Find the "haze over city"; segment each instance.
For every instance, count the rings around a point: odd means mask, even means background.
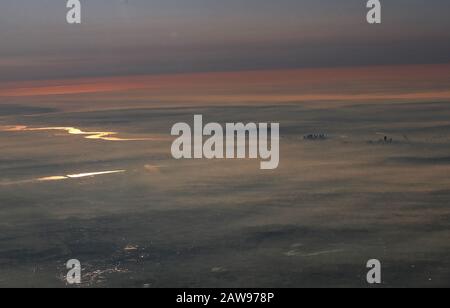
[[[383,1],[382,24],[371,25],[366,22],[366,1],[302,0],[153,0],[82,0],[82,24],[69,26],[66,21],[66,1],[46,0],[3,0],[0,7],[0,287],[66,287],[66,261],[77,258],[83,264],[82,287],[365,287],[368,259],[379,259],[383,265],[383,287],[448,287],[450,276],[450,208],[450,157],[450,32],[450,1],[434,0]],[[278,169],[260,171],[258,159],[175,160],[171,154],[171,127],[178,122],[192,124],[194,115],[203,115],[204,122],[229,123],[280,123],[280,159]]]

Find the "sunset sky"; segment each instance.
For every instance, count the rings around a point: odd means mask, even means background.
[[[383,1],[383,25],[369,25],[366,21],[366,1],[360,0],[337,1],[333,0],[229,0],[225,1],[205,0],[104,0],[82,1],[82,25],[67,25],[65,1],[51,0],[7,0],[0,3],[0,82],[157,74],[274,69],[347,67],[353,66],[413,64],[438,64],[450,62],[450,21],[448,17],[450,2],[445,0],[407,0]]]

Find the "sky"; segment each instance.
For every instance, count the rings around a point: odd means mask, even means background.
[[[271,0],[98,0],[82,1],[82,25],[70,25],[66,23],[66,1],[56,0],[2,0],[0,7],[0,82],[137,75],[228,71],[340,67],[378,65],[419,64],[441,64],[450,62],[450,21],[448,17],[450,2],[446,0],[405,0],[383,1],[383,23],[379,25],[368,25],[365,18],[367,12],[365,0]]]

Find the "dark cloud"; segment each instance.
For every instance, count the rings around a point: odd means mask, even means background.
[[[447,30],[450,26],[447,16],[443,12],[449,12],[449,1],[397,1],[383,4],[383,25],[373,26],[366,23],[364,1],[300,1],[284,0],[275,2],[264,0],[228,1],[224,3],[217,1],[186,0],[156,1],[133,1],[126,4],[121,1],[90,1],[83,4],[83,25],[73,26],[65,24],[65,7],[61,1],[49,0],[32,1],[10,0],[0,3],[0,39],[8,43],[0,46],[0,80],[41,79],[70,77],[231,70],[395,64],[444,63],[450,61],[450,41]]]

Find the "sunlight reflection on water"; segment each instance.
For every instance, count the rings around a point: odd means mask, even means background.
[[[64,131],[71,135],[82,135],[86,139],[96,139],[108,141],[155,141],[161,139],[155,138],[124,138],[114,137],[119,133],[115,132],[89,132],[73,127],[51,127],[35,128],[31,128],[24,126],[19,125],[17,126],[4,126],[0,127],[0,131],[7,132],[37,131]]]
[[[9,182],[0,182],[0,185],[4,186],[7,185],[13,185],[24,184],[40,182],[46,182],[59,181],[82,178],[99,176],[104,175],[122,173],[126,172],[126,170],[114,170],[110,171],[105,171],[97,172],[85,173],[73,174],[62,176],[51,176],[34,179]]]

